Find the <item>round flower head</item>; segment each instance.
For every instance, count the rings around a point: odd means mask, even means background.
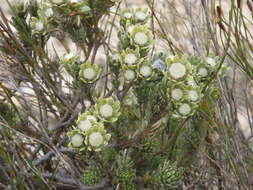
[[[178,107],[178,111],[181,115],[185,116],[190,114],[192,110],[190,105],[186,103],[184,103],[180,104],[180,106]]]
[[[89,142],[92,147],[98,147],[102,145],[104,140],[104,139],[101,133],[97,132],[93,132],[95,133],[91,133],[89,137]]]
[[[136,74],[134,70],[128,69],[123,72],[124,78],[126,81],[126,82],[130,82],[135,80],[136,78]]]
[[[151,45],[151,44],[153,41],[153,36],[151,32],[146,26],[140,25],[135,25],[135,26],[130,34],[131,39],[133,44],[134,45],[138,46],[143,47]]]
[[[99,111],[102,116],[106,118],[111,117],[113,114],[113,107],[109,104],[105,104],[101,106]]]
[[[189,89],[188,94],[190,100],[195,102],[195,101],[199,100],[199,95],[197,91],[195,90],[190,90]]]
[[[182,102],[178,104],[176,104],[176,114],[178,117],[185,118],[190,116],[193,115],[196,108],[196,104],[191,103],[187,101],[183,101],[185,102]]]
[[[148,16],[148,9],[147,8],[143,9],[142,8],[138,8],[135,10],[135,14],[133,15],[135,15],[135,19],[140,22],[145,22],[147,20]]]
[[[86,113],[84,113],[81,115],[79,117],[77,121],[77,128],[81,130],[82,131],[86,131],[92,128],[94,125],[93,123],[97,121],[97,118],[95,116],[91,115],[90,114],[85,112]]]
[[[184,77],[186,74],[186,67],[184,66],[185,65],[179,62],[175,62],[177,63],[172,63],[169,68],[169,72],[171,76],[175,79],[178,79]]]
[[[202,77],[207,77],[208,75],[208,69],[204,67],[200,67],[198,70],[198,74]]]
[[[100,118],[102,121],[109,122],[113,122],[117,121],[118,118],[120,114],[120,105],[119,101],[115,101],[111,98],[107,98],[107,99],[100,98],[95,106],[95,113],[99,119]]]
[[[171,96],[173,99],[178,101],[178,100],[182,99],[182,98],[184,94],[182,89],[178,88],[175,88],[171,90]]]
[[[131,65],[136,63],[137,59],[136,55],[132,53],[129,53],[125,55],[124,60],[125,63]]]
[[[190,73],[192,69],[190,63],[183,57],[174,57],[172,60],[168,59],[166,60],[168,69],[167,70],[168,75],[169,79],[174,80],[182,80],[186,78],[189,73]]]
[[[79,147],[83,144],[83,140],[84,140],[83,136],[79,134],[75,134],[75,135],[71,137],[71,142],[74,147]]]
[[[197,75],[202,78],[205,78],[209,76],[211,72],[211,71],[208,67],[208,66],[204,64],[200,64],[197,68]]]
[[[134,37],[134,42],[139,45],[142,46],[146,44],[147,44],[148,40],[148,35],[147,37],[146,33],[142,32],[137,32]]]
[[[152,72],[152,70],[151,66],[147,65],[144,65],[140,66],[140,71],[139,69],[140,74],[144,77],[148,77],[151,76]]]
[[[128,68],[128,67],[131,68],[135,68],[137,64],[139,61],[139,57],[138,48],[137,50],[133,50],[128,48],[122,52],[121,55],[121,63]]]
[[[201,98],[202,96],[200,88],[196,87],[189,87],[186,91],[186,95],[188,100],[194,102],[198,102]]]
[[[153,76],[153,69],[151,64],[149,63],[151,62],[143,62],[143,63],[139,65],[138,74],[139,72],[140,77],[144,78],[149,79]]]
[[[80,70],[79,75],[80,79],[85,83],[92,83],[96,80],[97,80],[100,75],[102,70],[98,65],[92,64],[90,62],[86,62],[84,63],[80,66]]]
[[[82,133],[80,133],[80,131],[74,129],[74,130],[71,131],[67,134],[70,140],[69,143],[69,147],[73,148],[77,148],[81,150],[83,145],[84,145],[84,137]]]
[[[171,87],[167,89],[167,92],[168,98],[173,100],[174,101],[182,101],[180,100],[184,99],[185,94],[185,90],[186,86],[182,83],[176,83],[178,84],[171,85]]]
[[[85,143],[88,147],[88,150],[101,151],[101,148],[107,145],[111,137],[111,135],[106,132],[102,123],[96,123],[96,126],[89,130],[85,132]]]

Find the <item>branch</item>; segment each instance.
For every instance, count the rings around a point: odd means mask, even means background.
[[[49,152],[40,158],[38,159],[33,161],[32,163],[35,167],[36,166],[50,159],[51,159],[51,157],[56,153],[52,151],[49,151]],[[67,148],[63,147],[65,148],[61,148],[59,151],[63,153],[73,153],[73,151],[71,149]]]
[[[106,177],[100,184],[98,184],[94,186],[89,186],[85,185],[82,183],[78,181],[74,178],[70,176],[65,176],[58,174],[47,173],[43,174],[43,177],[48,178],[54,178],[56,180],[65,184],[69,184],[74,185],[79,189],[77,190],[102,190],[109,186],[109,181]]]

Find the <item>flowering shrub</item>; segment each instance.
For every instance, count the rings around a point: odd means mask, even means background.
[[[155,13],[152,8],[123,8],[117,0],[43,0],[31,1],[27,0],[12,5],[12,23],[16,33],[12,32],[4,15],[0,21],[0,55],[10,72],[9,83],[0,83],[0,91],[7,103],[0,105],[0,123],[3,127],[3,145],[8,144],[7,148],[0,149],[4,156],[3,163],[7,165],[12,158],[14,166],[10,166],[6,171],[6,176],[17,176],[16,182],[9,182],[14,189],[78,189],[82,190],[103,189],[129,190],[168,189],[188,189],[202,178],[207,178],[215,171],[220,178],[222,172],[215,162],[224,156],[216,156],[217,150],[213,148],[221,138],[216,132],[217,124],[222,125],[217,113],[219,99],[221,95],[217,84],[225,76],[226,70],[223,57],[208,53],[196,56],[185,53],[176,48],[158,50],[159,39],[154,28]],[[52,51],[47,49],[49,39],[56,38],[67,52],[61,54],[54,46]],[[115,48],[107,40],[113,31],[117,33],[118,42]],[[198,164],[210,167],[210,173],[197,172]],[[8,151],[11,143],[15,146],[17,154],[11,156]],[[101,64],[96,57],[102,54],[107,58]],[[69,37],[75,45],[74,49],[65,41]],[[110,14],[114,15],[112,24]],[[1,119],[3,114],[8,120]],[[110,26],[109,32],[105,28]],[[202,154],[207,154],[207,159]],[[2,114],[1,110],[7,113]]]

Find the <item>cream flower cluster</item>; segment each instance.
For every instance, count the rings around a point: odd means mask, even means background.
[[[129,83],[141,79],[149,80],[153,78],[155,74],[153,68],[149,59],[148,58],[148,54],[150,49],[153,42],[153,38],[152,33],[146,24],[150,16],[149,17],[148,9],[140,9],[142,8],[133,9],[125,8],[120,11],[120,20],[121,28],[119,32],[119,40],[118,51],[113,53],[110,57],[110,62],[114,69],[118,65],[117,69],[120,70],[122,78],[123,78],[125,83]]]
[[[172,104],[173,104],[175,109],[173,115],[173,116],[183,118],[188,117],[193,114],[197,107],[198,102],[201,100],[202,96],[201,90],[199,86],[197,86],[195,80],[197,80],[193,77],[195,73],[195,72],[192,65],[186,56],[175,56],[166,58],[166,70],[165,74],[167,77],[169,83],[167,91],[168,98]]]
[[[185,118],[190,116],[194,113],[203,97],[204,96],[202,92],[206,82],[213,72],[215,72],[220,64],[218,59],[214,57],[201,58],[199,57],[175,56],[172,57],[166,56],[163,59],[166,64],[166,66],[163,72],[167,78],[168,84],[167,95],[169,100],[173,105],[174,109],[174,116],[180,118]],[[157,64],[159,63],[155,63],[157,68],[161,66]]]
[[[116,122],[120,114],[119,109],[120,111],[120,105],[118,101],[114,101],[112,98],[108,98],[104,99],[100,98],[96,105],[92,107],[86,112],[80,115],[73,130],[68,133],[69,139],[70,139],[69,146],[76,149],[80,151],[87,149],[91,151],[100,151],[103,147],[107,145],[112,135],[106,132],[105,128],[104,123],[111,123]]]

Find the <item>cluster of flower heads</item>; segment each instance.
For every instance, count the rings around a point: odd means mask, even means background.
[[[152,78],[155,74],[152,67],[151,62],[147,57],[153,43],[153,36],[151,31],[146,24],[150,16],[147,9],[143,9],[139,8],[135,9],[130,9],[126,8],[121,10],[120,15],[120,28],[118,32],[119,41],[118,46],[118,52],[113,52],[110,58],[110,64],[112,67],[116,66],[120,67],[121,75],[126,83],[132,82],[138,79],[143,79],[143,78],[148,80]]]
[[[173,116],[180,118],[185,118],[193,115],[197,107],[203,96],[202,92],[208,80],[211,76],[211,74],[218,70],[220,63],[219,59],[216,57],[209,57],[203,58],[197,57],[175,56],[168,56],[159,59],[153,63],[155,66],[163,71],[167,79],[167,94],[169,101],[171,101],[173,108]]]
[[[210,78],[211,74],[218,70],[220,65],[219,58],[210,56],[205,58],[197,57],[190,57],[183,55],[176,55],[176,56],[161,54],[158,59],[151,59],[149,53],[153,43],[153,37],[152,33],[148,27],[147,23],[150,17],[148,9],[140,9],[142,8],[132,9],[126,8],[121,10],[120,15],[120,28],[118,32],[119,41],[118,46],[118,51],[111,54],[109,63],[112,69],[117,68],[120,70],[120,75],[116,77],[123,77],[125,83],[136,81],[139,79],[144,79],[149,81],[156,80],[158,76],[164,78],[165,76],[167,83],[167,95],[169,100],[172,104],[174,117],[185,118],[192,115],[198,106],[199,103],[203,96],[202,92],[206,82]]]
[[[73,130],[68,133],[70,140],[69,146],[72,148],[80,150],[80,151],[88,149],[89,150],[100,151],[103,147],[107,145],[111,137],[111,134],[107,133],[104,123],[111,123],[116,122],[120,114],[120,105],[119,101],[116,101],[111,98],[101,98],[97,100],[97,104],[92,107],[87,111],[80,115]]]
[[[97,2],[93,1],[92,2],[92,3],[87,0],[37,0],[38,6],[37,17],[33,16],[30,20],[30,24],[32,29],[32,33],[35,34],[44,34],[49,32],[52,31],[69,18],[74,19],[74,20],[69,21],[73,24],[80,25],[82,19],[84,18],[88,18],[92,17],[95,12],[99,12],[97,5],[96,6]],[[102,2],[104,3],[108,3],[108,6],[102,7],[105,8],[109,7],[108,8],[118,1],[114,0],[104,0],[108,2]],[[96,11],[91,11],[95,7]]]

